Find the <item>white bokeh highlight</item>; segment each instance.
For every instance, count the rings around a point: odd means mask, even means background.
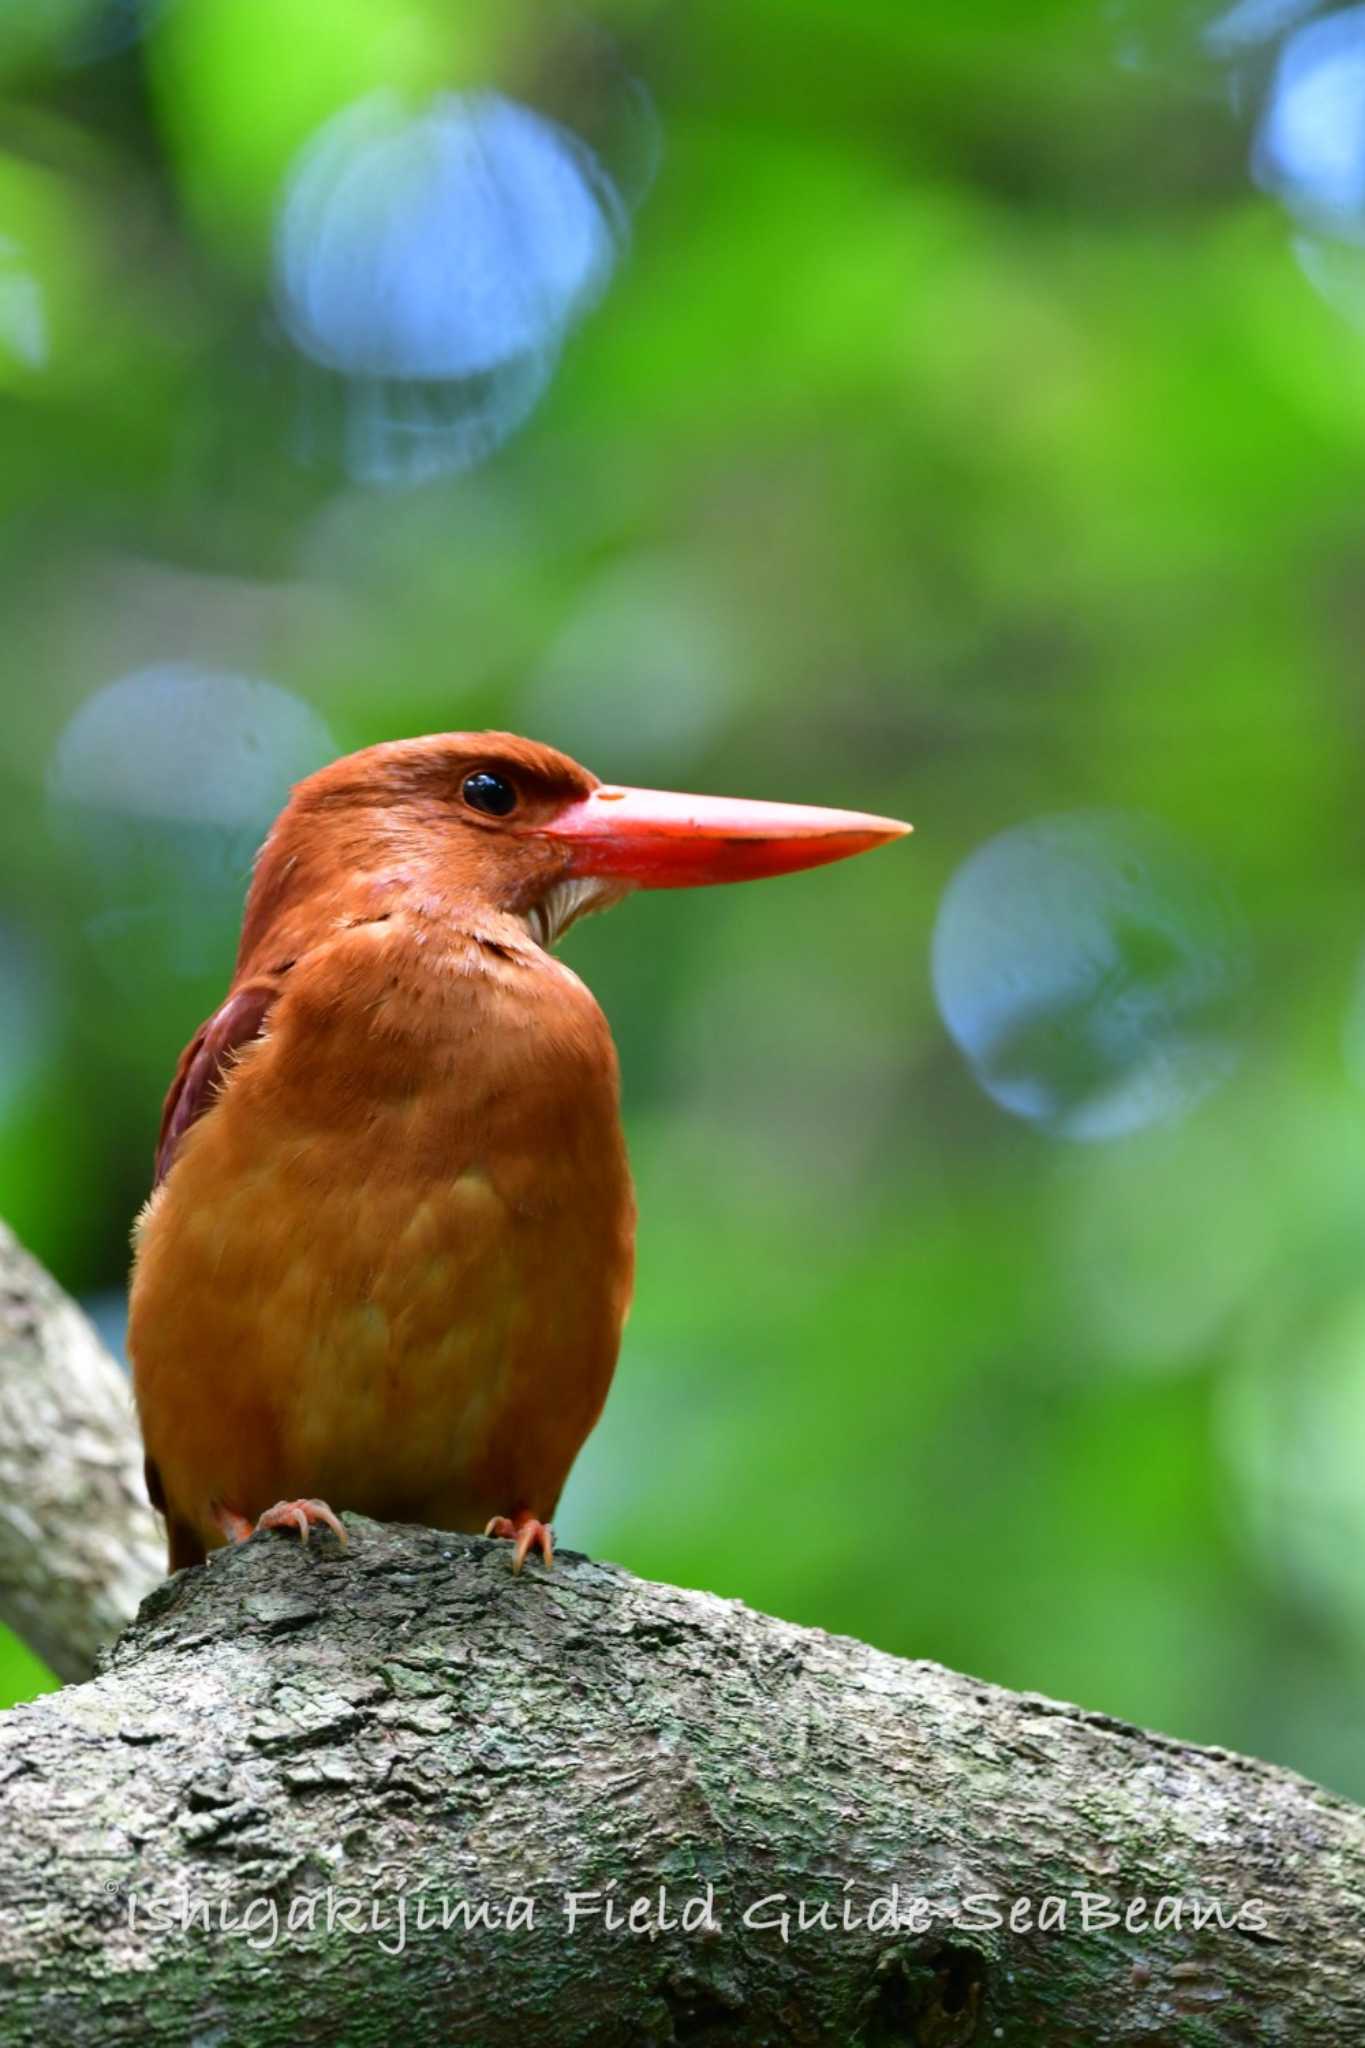
[[[941,903],[933,940],[931,976],[941,1016],[980,1086],[1000,1107],[1057,1137],[1087,1141],[1119,1138],[1186,1113],[1231,1075],[1239,1055],[1239,1013],[1249,977],[1246,938],[1225,894],[1154,821],[1116,812],[1080,812],[1041,818],[1001,834],[974,853],[952,878]]]
[[[474,467],[529,417],[553,376],[566,335],[604,292],[619,259],[627,228],[625,207],[588,145],[548,117],[495,93],[441,94],[417,109],[383,89],[334,115],[304,147],[289,174],[275,233],[275,300],[281,324],[303,358],[344,380],[345,464],[360,482],[409,483]]]
[[[213,963],[223,928],[238,916],[254,853],[293,784],[338,752],[324,720],[301,699],[265,680],[188,664],[169,664],[137,670],[100,688],[79,707],[62,732],[48,769],[47,792],[55,830],[80,868],[97,909],[90,934],[120,979],[149,946],[159,965],[172,973],[197,974]]]
[[[1306,226],[1354,241],[1365,241],[1365,6],[1355,6],[1307,23],[1290,36],[1281,52],[1254,147],[1253,170],[1259,184],[1278,198]]]
[[[1210,54],[1221,57],[1231,56],[1275,40],[1315,11],[1319,0],[1237,0],[1235,4],[1215,16],[1204,31],[1203,41]]]

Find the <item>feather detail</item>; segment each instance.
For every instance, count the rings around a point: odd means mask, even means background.
[[[241,1048],[262,1035],[270,1011],[280,992],[277,981],[256,981],[237,989],[191,1040],[182,1055],[164,1104],[156,1154],[154,1186],[159,1185],[169,1170],[184,1133],[211,1107],[221,1088],[228,1063]]]

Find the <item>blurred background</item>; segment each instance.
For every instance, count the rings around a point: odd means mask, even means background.
[[[146,1191],[159,1102],[181,1045],[224,990],[251,852],[292,780],[336,753],[389,736],[497,724],[559,744],[611,779],[855,806],[914,818],[916,839],[865,861],[755,888],[646,898],[571,934],[567,949],[618,1034],[642,1214],[638,1295],[614,1395],[557,1516],[563,1542],[913,1655],[1279,1760],[1365,1796],[1365,7],[1239,3],[736,0],[27,0],[0,8],[0,1211],[119,1344],[129,1224]],[[0,1639],[0,1701],[51,1682],[19,1645]]]

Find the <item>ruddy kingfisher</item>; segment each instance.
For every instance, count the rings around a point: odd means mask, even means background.
[[[684,795],[605,784],[562,752],[501,732],[470,732],[390,742],[341,758],[299,784],[259,850],[228,997],[185,1047],[163,1108],[154,1191],[136,1223],[129,1340],[150,1498],[166,1519],[172,1571],[260,1528],[344,1530],[334,1510],[511,1538],[514,1570],[534,1551],[552,1563],[551,1517],[569,1470],[606,1399],[633,1284],[635,1206],[620,1119],[617,1055],[592,994],[552,950],[571,923],[633,891],[777,876],[873,848],[911,829],[893,819],[800,805]]]

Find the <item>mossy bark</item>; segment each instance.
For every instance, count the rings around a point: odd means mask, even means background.
[[[1051,2048],[1218,2048],[1237,2042],[1345,2048],[1365,2041],[1365,1814],[1285,1772],[976,1682],[572,1556],[513,1578],[504,1545],[353,1520],[350,1549],[265,1536],[159,1588],[96,1679],[0,1717],[0,2048],[52,2042],[358,2048],[387,2043],[568,2048],[678,2043]],[[636,1914],[637,1931],[604,1925],[605,1899]],[[1157,1900],[1180,1901],[1180,1925],[1152,1926]],[[1146,1925],[1109,1921],[1143,1897]],[[827,1923],[797,1928],[800,1901]]]

